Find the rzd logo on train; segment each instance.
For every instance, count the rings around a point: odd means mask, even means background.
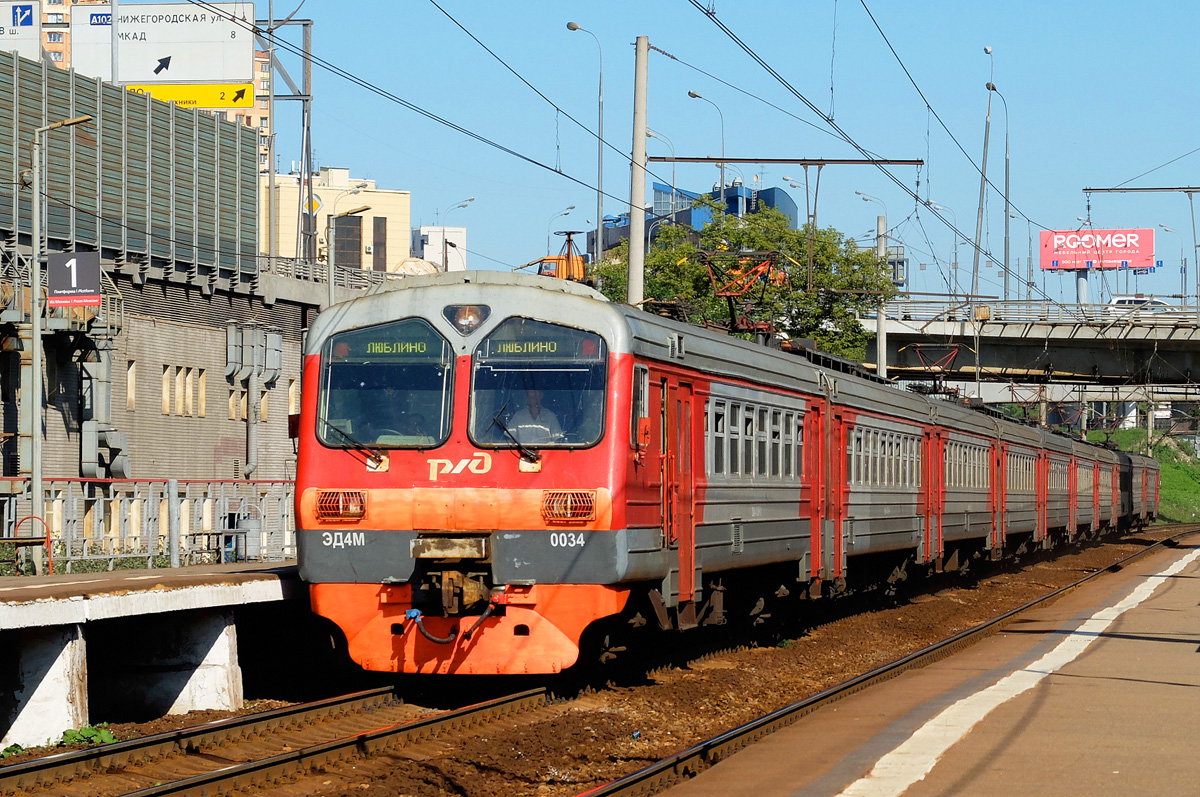
[[[473,457],[461,459],[457,463],[447,459],[427,459],[430,467],[429,475],[430,481],[437,481],[439,475],[454,474],[459,474],[466,470],[475,474],[484,474],[490,471],[492,463],[490,454],[483,452],[477,452]]]

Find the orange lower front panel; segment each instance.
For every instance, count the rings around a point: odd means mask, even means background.
[[[478,616],[452,617],[421,617],[425,628],[433,637],[446,638],[457,628],[453,641],[443,644],[428,640],[405,614],[411,607],[408,586],[322,583],[309,585],[313,611],[339,625],[346,637],[351,658],[366,670],[412,673],[456,674],[532,674],[560,672],[578,660],[580,636],[587,625],[596,620],[622,611],[631,591],[596,585],[535,585],[504,595],[504,613],[487,618],[467,640],[465,636],[478,620]]]

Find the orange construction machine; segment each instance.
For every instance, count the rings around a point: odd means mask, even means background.
[[[537,274],[547,276],[579,282],[585,282],[587,278],[585,257],[579,252],[574,243],[573,236],[581,234],[581,231],[559,231],[554,234],[565,236],[565,242],[559,255],[543,257],[519,267],[521,269],[537,266]]]

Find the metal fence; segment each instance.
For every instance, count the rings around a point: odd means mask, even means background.
[[[1043,323],[1089,325],[1114,325],[1133,324],[1149,326],[1173,326],[1199,323],[1197,307],[1173,306],[1168,307],[1145,305],[1121,306],[1098,304],[1079,305],[1052,302],[1020,301],[933,302],[912,300],[887,303],[885,310],[886,317],[906,321],[944,321],[957,322],[970,321],[979,314],[978,320],[993,323]],[[874,319],[876,313],[868,311],[863,315]]]
[[[28,480],[12,479],[9,494],[0,497],[0,574],[41,572],[44,564],[55,572],[110,570],[125,567],[173,567],[205,563],[249,561],[281,561],[295,557],[294,483],[290,481],[247,481],[60,479],[46,481],[46,521],[32,517]]]

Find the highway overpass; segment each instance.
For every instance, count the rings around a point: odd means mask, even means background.
[[[1104,385],[1188,385],[1200,379],[1200,315],[1194,307],[1152,311],[1113,308],[1107,305],[1068,305],[1046,302],[939,303],[905,301],[889,303],[884,310],[887,376],[894,379],[934,379],[1030,383],[1047,382]],[[869,330],[876,325],[876,317],[863,317],[862,322]],[[868,362],[875,362],[877,355],[874,342],[868,350]]]

